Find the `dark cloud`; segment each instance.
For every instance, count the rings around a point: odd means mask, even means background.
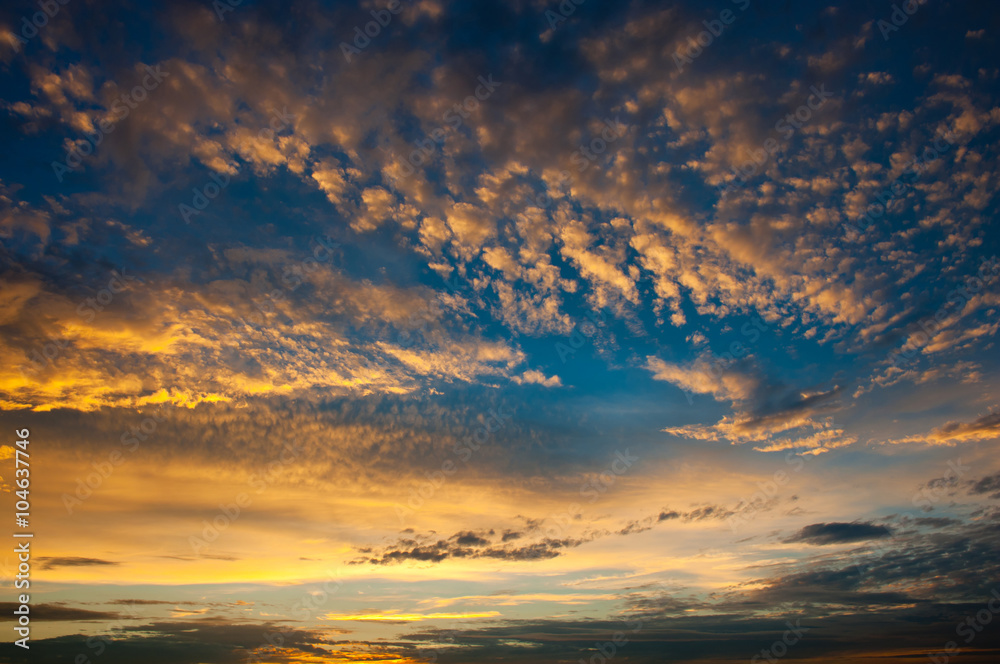
[[[1000,411],[987,414],[969,423],[955,421],[949,422],[932,432],[932,436],[939,439],[989,439],[1000,435]]]
[[[152,606],[160,605],[179,606],[202,606],[205,604],[200,602],[184,601],[150,600],[151,599],[116,599],[107,603],[112,605],[135,606],[147,605]]]
[[[853,542],[892,536],[892,531],[885,526],[868,523],[840,523],[834,522],[813,524],[806,526],[796,534],[783,541],[788,543],[801,542],[810,544],[823,545]]]
[[[788,632],[790,624],[801,631],[801,636],[788,651],[790,657],[803,662],[860,661],[859,653],[882,653],[886,643],[906,643],[916,661],[941,648],[954,634],[955,623],[944,617],[936,617],[927,608],[887,611],[895,620],[877,635],[870,628],[870,616],[864,614],[804,616],[793,612],[763,618],[723,612],[705,616],[670,615],[677,611],[707,607],[696,604],[689,605],[665,596],[639,613],[613,620],[517,620],[455,633],[429,629],[406,637],[421,642],[421,646],[398,646],[411,656],[434,651],[441,664],[477,664],[481,662],[516,661],[528,664],[546,664],[556,661],[590,661],[598,646],[611,641],[616,633],[628,641],[614,648],[614,661],[657,664],[691,662],[747,661],[772,645]],[[1000,637],[995,632],[984,638],[977,637],[976,649],[967,651],[970,663],[989,664],[1000,650]],[[983,605],[970,604],[954,608],[971,613]]]
[[[783,424],[806,414],[813,413],[821,408],[834,409],[829,403],[841,393],[843,388],[835,387],[829,390],[805,396],[798,390],[790,390],[784,386],[763,385],[756,397],[759,402],[749,417],[739,422],[739,429],[745,431],[754,431],[778,428]]]
[[[230,664],[245,663],[251,651],[279,662],[300,662],[302,656],[322,657],[330,654],[318,644],[323,643],[323,636],[312,632],[283,627],[269,622],[232,624],[209,620],[185,622],[155,622],[134,627],[125,627],[106,640],[78,635],[30,641],[32,661],[47,662],[74,662],[80,653],[101,664],[132,664],[137,661],[152,664]],[[8,642],[0,646],[0,661],[8,662],[23,661],[23,650]],[[278,654],[265,638],[269,633],[273,642],[280,638],[282,646]]]
[[[974,483],[969,491],[974,494],[991,494],[990,497],[995,499],[1000,497],[1000,472],[992,475],[984,477]]]
[[[121,564],[117,562],[85,557],[38,557],[42,569],[53,569],[59,567],[107,566],[116,565]]]
[[[487,546],[490,542],[488,540],[472,532],[466,532],[462,533],[459,533],[453,536],[453,539],[457,545],[464,546]]]
[[[519,537],[510,537],[511,533],[506,533],[500,546],[492,544],[489,540],[470,532],[461,532],[446,540],[430,541],[426,539],[401,539],[393,544],[378,550],[369,547],[357,549],[361,552],[376,554],[366,558],[354,559],[350,564],[371,564],[382,565],[407,561],[430,562],[437,563],[452,558],[489,558],[516,561],[523,561],[553,558],[558,556],[566,549],[578,547],[593,538],[545,538],[540,541],[520,546],[502,544]]]
[[[631,521],[614,530],[590,530],[576,538],[545,537],[529,544],[511,545],[507,543],[537,534],[544,529],[545,521],[527,519],[527,527],[521,530],[505,529],[497,543],[491,539],[496,531],[481,532],[461,531],[446,540],[434,540],[430,535],[402,538],[385,547],[357,547],[358,552],[373,555],[352,560],[350,564],[376,564],[381,565],[409,560],[438,563],[450,558],[491,558],[515,561],[525,561],[558,557],[568,549],[575,548],[591,541],[614,535],[625,536],[646,532],[663,522],[675,519],[698,521],[729,518],[734,512],[719,505],[707,505],[682,513],[666,509],[660,510],[658,514]]]
[[[962,523],[959,520],[946,517],[921,517],[913,519],[913,523],[918,526],[934,528],[943,528],[955,525]]]
[[[39,604],[30,606],[30,615],[33,620],[57,622],[72,621],[107,621],[122,618],[120,614],[111,612],[95,611],[79,608],[66,606],[62,604]],[[7,621],[14,620],[13,612],[20,605],[13,603],[0,603],[0,620]]]
[[[684,521],[700,521],[712,519],[725,519],[733,516],[735,512],[727,508],[717,505],[708,505],[690,511],[683,515]]]

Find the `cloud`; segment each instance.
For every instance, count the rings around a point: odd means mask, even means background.
[[[496,611],[473,613],[433,613],[423,614],[392,612],[361,614],[337,614],[333,613],[325,614],[321,619],[335,622],[342,621],[383,622],[403,624],[411,622],[418,622],[428,620],[466,620],[497,617],[503,615]]]
[[[351,565],[366,564],[383,565],[408,561],[438,563],[450,559],[475,559],[480,558],[516,561],[527,561],[553,558],[559,556],[567,549],[577,547],[587,542],[587,538],[546,538],[526,545],[507,545],[506,542],[517,539],[506,534],[499,545],[492,544],[491,540],[467,532],[457,534],[448,540],[433,541],[424,536],[418,539],[404,538],[391,545],[379,549],[361,548],[360,552],[375,554],[350,561]]]
[[[0,340],[0,347],[14,359],[0,374],[7,407],[46,410],[63,407],[91,410],[101,407],[133,407],[168,401],[179,405],[240,400],[259,394],[305,395],[319,387],[342,393],[403,393],[415,391],[420,381],[475,381],[513,377],[515,367],[524,361],[525,353],[501,340],[488,340],[462,330],[456,301],[432,296],[427,289],[408,289],[351,279],[333,267],[310,261],[314,253],[232,247],[219,257],[242,278],[214,280],[199,290],[192,282],[180,287],[173,279],[132,281],[99,311],[86,305],[85,298],[70,298],[46,276],[3,292],[0,312],[7,311],[8,329],[19,331]],[[44,319],[33,318],[24,304],[29,301],[50,311]],[[337,313],[331,313],[323,293],[336,292]],[[52,360],[41,356],[46,344],[58,344]],[[149,376],[171,389],[150,390]],[[192,362],[213,367],[213,371],[194,370]],[[547,386],[556,386],[555,377],[542,379]]]
[[[1000,498],[1000,472],[992,475],[984,477],[974,483],[969,490],[972,494],[992,494],[990,497],[995,499]]]
[[[176,664],[199,664],[207,661],[216,664],[235,664],[246,659],[248,652],[257,651],[263,652],[270,651],[277,661],[292,662],[297,658],[326,656],[330,652],[322,647],[324,640],[319,633],[264,621],[235,623],[216,619],[193,621],[147,622],[139,626],[126,626],[116,631],[113,645],[106,643],[101,659],[110,664],[123,664],[137,661],[160,662]],[[68,660],[82,652],[89,652],[102,643],[93,638],[77,634],[53,638],[32,640],[32,651],[45,661]],[[272,641],[280,635],[282,645],[276,649],[265,640],[264,634],[273,634]]]
[[[687,391],[699,394],[710,394],[720,401],[727,400],[737,402],[750,399],[759,385],[758,380],[752,376],[726,366],[712,363],[704,357],[686,365],[669,363],[659,358],[650,356],[646,362],[646,369],[653,373],[653,379],[669,382]]]
[[[53,569],[61,567],[109,566],[119,565],[119,562],[83,557],[69,557],[38,557],[42,569]]]
[[[833,426],[833,418],[825,415],[842,407],[835,401],[842,391],[836,386],[830,389],[808,392],[756,380],[752,388],[741,402],[733,403],[738,408],[733,415],[727,416],[713,425],[695,424],[663,428],[662,432],[681,437],[707,441],[728,440],[734,444],[757,443],[753,449],[763,452],[794,450],[809,454],[818,454],[856,442],[858,437],[848,434],[844,429]]]
[[[889,441],[896,444],[919,443],[934,445],[953,445],[960,443],[995,439],[1000,436],[1000,412],[990,412],[970,422],[950,421],[926,434],[921,434]]]
[[[988,440],[997,438],[1000,434],[1000,412],[991,412],[971,422],[949,422],[939,428],[932,431],[928,437],[932,440],[938,442],[961,442],[977,440]]]
[[[787,543],[803,542],[808,544],[821,545],[839,544],[888,537],[892,536],[892,531],[885,526],[868,523],[842,523],[834,522],[813,524],[804,527],[796,534],[783,541]]]
[[[123,618],[122,615],[115,612],[96,611],[53,603],[30,605],[30,614],[33,619],[48,622],[109,621]],[[11,615],[21,605],[14,603],[0,603],[0,609],[3,613],[4,620],[11,620]]]
[[[462,531],[445,540],[428,535],[400,538],[394,543],[379,547],[358,547],[357,551],[367,555],[350,560],[351,565],[370,564],[383,565],[408,561],[438,563],[451,559],[494,559],[514,561],[529,561],[555,558],[587,543],[611,536],[627,536],[649,531],[661,523],[675,519],[691,522],[710,520],[724,520],[734,513],[720,505],[704,505],[683,513],[664,509],[657,514],[624,523],[609,529],[588,529],[576,536],[538,536],[566,532],[568,528],[554,521],[527,520],[526,527],[518,530],[505,528],[497,541],[495,531],[482,532]],[[535,539],[526,544],[524,539]]]
[[[512,380],[518,384],[535,384],[547,387],[558,387],[562,386],[561,379],[556,375],[547,378],[541,371],[535,370],[527,370],[522,375],[513,377]]]

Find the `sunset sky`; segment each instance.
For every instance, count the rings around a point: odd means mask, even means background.
[[[17,555],[5,544],[1,661],[89,664],[388,663],[657,664],[667,662],[1000,662],[1000,268],[995,191],[1000,187],[1000,7],[988,2],[883,2],[508,0],[367,0],[344,2],[16,0],[0,8],[0,431],[1,515],[15,528],[15,430],[31,430],[31,652],[13,645]]]

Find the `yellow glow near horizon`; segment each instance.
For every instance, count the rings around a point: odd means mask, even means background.
[[[420,614],[386,613],[352,614],[326,614],[320,619],[331,621],[393,621],[412,622],[428,620],[445,619],[462,620],[466,619],[489,618],[501,616],[501,612],[495,611],[480,613],[442,613]]]

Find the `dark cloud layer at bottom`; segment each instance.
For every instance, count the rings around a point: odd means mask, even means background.
[[[926,661],[926,655],[945,651],[949,640],[961,647],[961,663],[990,664],[1000,656],[1000,630],[990,623],[977,633],[968,627],[958,634],[955,628],[987,607],[987,597],[980,603],[924,606],[880,612],[880,631],[871,631],[871,616],[864,614],[805,618],[793,614],[772,618],[749,619],[735,614],[683,617],[639,615],[617,621],[512,621],[460,633],[428,631],[411,635],[406,642],[323,642],[319,635],[301,631],[285,632],[282,654],[270,654],[265,661],[292,662],[326,653],[321,644],[336,650],[389,654],[449,664],[512,661],[534,664],[588,660],[598,652],[613,653],[615,662],[643,663],[745,661],[764,651],[781,652],[774,647],[794,628],[801,635],[786,649],[792,659],[819,663],[873,661],[891,652],[898,655],[897,661]],[[228,664],[247,661],[251,652],[263,644],[263,633],[276,629],[270,623],[202,626],[193,631],[188,623],[161,623],[141,628],[151,636],[132,636],[109,643],[99,658],[81,635],[33,642],[30,661],[71,662],[81,653],[103,664]],[[10,644],[4,644],[0,658],[5,664],[24,661],[23,653]],[[967,634],[976,634],[970,643],[964,643]]]

